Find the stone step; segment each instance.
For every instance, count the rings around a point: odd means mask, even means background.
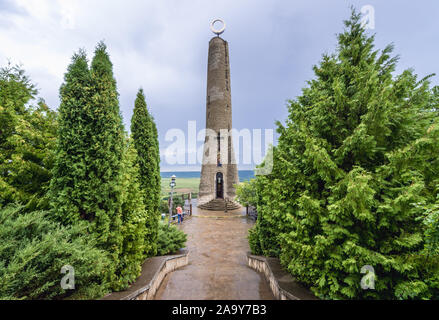
[[[235,210],[240,208],[241,206],[235,202],[233,201],[228,200],[224,201],[223,199],[215,199],[199,206],[200,209],[208,210],[213,211],[224,211],[225,209],[225,203],[227,206],[227,210]]]

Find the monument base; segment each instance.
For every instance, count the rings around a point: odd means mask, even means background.
[[[227,199],[226,200],[222,199],[214,199],[207,202],[201,203],[197,207],[204,210],[217,211],[229,211],[236,210],[241,208],[241,205],[234,201]]]

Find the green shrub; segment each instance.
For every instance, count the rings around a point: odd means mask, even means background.
[[[263,252],[260,245],[258,225],[255,225],[255,226],[249,229],[248,232],[248,238],[250,249],[252,254],[257,255],[261,255],[264,253]]]
[[[177,195],[173,197],[173,211],[174,215],[177,211],[176,208],[180,206],[183,210],[184,206],[184,202],[181,196],[182,195]]]
[[[63,227],[48,218],[49,213],[44,211],[36,211],[28,213],[23,213],[23,207],[10,205],[0,210],[0,299],[95,299],[103,296],[108,289],[104,279],[105,272],[109,265],[109,260],[105,252],[95,248],[95,243],[86,233],[84,226],[76,225],[70,228]],[[59,284],[63,276],[60,269],[65,265],[71,265],[75,272],[75,290],[63,290]]]
[[[236,185],[236,195],[237,195],[236,199],[241,205],[246,206],[256,206],[257,204],[256,182],[256,179],[251,179],[251,180],[243,182],[239,183],[241,184]]]
[[[278,122],[279,141],[273,152],[273,169],[271,174],[257,177],[258,208],[257,235],[251,235],[252,240],[259,238],[260,247],[265,255],[279,254],[283,266],[300,281],[312,288],[319,297],[326,299],[439,299],[439,257],[435,248],[437,244],[437,217],[434,206],[439,189],[439,129],[437,89],[431,89],[427,77],[419,79],[411,69],[394,76],[397,59],[391,57],[392,45],[381,51],[374,48],[374,37],[368,35],[361,25],[361,16],[354,12],[350,20],[345,21],[346,30],[338,36],[337,53],[324,55],[321,62],[314,67],[315,77],[296,100],[290,101],[288,118],[284,126]],[[366,265],[373,266],[376,276],[374,290],[363,290],[361,286],[361,268]]]
[[[425,245],[425,249],[428,255],[439,255],[439,192],[437,196],[437,201],[433,204],[427,207],[422,207],[425,211],[425,216],[423,220],[425,227],[426,225],[425,236],[426,241]]]
[[[137,155],[131,139],[128,139],[122,161],[122,172],[123,172],[121,197],[122,209],[122,226],[121,231],[123,238],[122,246],[119,258],[119,262],[115,272],[117,280],[114,281],[113,289],[118,291],[126,289],[130,283],[134,282],[141,273],[141,266],[146,256],[145,252],[150,252],[153,244],[147,241],[146,234],[151,231],[147,229],[148,212],[146,211],[143,198],[143,194],[140,189],[139,178],[139,171],[138,166],[135,160]]]
[[[0,69],[0,122],[1,126],[0,133],[0,207],[10,203],[19,202],[26,206],[26,210],[30,211],[48,208],[48,200],[46,196],[46,192],[50,181],[54,158],[55,139],[57,127],[56,112],[49,109],[42,99],[36,106],[32,106],[38,92],[20,67],[13,67],[9,65]]]
[[[173,198],[173,209],[172,211],[174,215],[176,213],[176,209],[179,205],[183,210],[184,206],[184,203],[180,195],[174,195]],[[169,209],[168,200],[162,200],[160,204],[160,209],[161,213],[165,213],[167,214],[169,213]]]
[[[157,255],[166,255],[175,252],[184,247],[187,240],[187,235],[183,231],[179,230],[176,226],[172,225],[168,225],[167,223],[159,223],[159,227],[157,249]]]
[[[169,211],[168,200],[161,200],[160,205],[160,213],[166,213],[166,215]]]

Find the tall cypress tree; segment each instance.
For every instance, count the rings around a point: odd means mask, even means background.
[[[146,255],[156,255],[156,243],[158,227],[160,196],[160,172],[159,161],[160,161],[157,129],[153,118],[148,112],[144,94],[142,89],[139,89],[135,103],[133,114],[131,121],[131,132],[135,147],[138,155],[137,159],[139,165],[140,175],[140,183],[142,191],[144,195],[146,209],[148,212],[148,219],[147,226],[148,232],[146,242]]]
[[[108,251],[117,266],[122,243],[121,226],[121,164],[124,147],[124,134],[122,121],[119,109],[118,95],[112,69],[112,65],[104,43],[98,43],[93,60],[89,69],[85,53],[81,51],[74,56],[65,76],[65,81],[60,90],[61,98],[57,154],[53,180],[51,188],[52,206],[56,216],[60,221],[66,224],[73,223],[79,219],[90,221],[90,231],[96,237],[98,246]],[[115,275],[114,270],[109,270],[110,281],[114,280]]]
[[[91,211],[85,212],[85,218],[93,220],[94,231],[102,242],[116,253],[121,240],[120,229],[121,202],[120,193],[121,176],[122,172],[121,165],[124,149],[124,130],[119,105],[118,95],[111,62],[104,43],[100,42],[96,47],[94,57],[91,63],[92,96],[88,116],[90,117],[87,126],[91,133],[88,140],[90,149],[88,168],[89,185],[90,191],[94,190],[92,194]]]
[[[141,265],[145,256],[145,251],[151,244],[145,242],[147,231],[148,214],[145,208],[143,194],[140,187],[140,177],[136,151],[132,139],[127,140],[122,163],[123,174],[121,190],[122,190],[122,231],[123,241],[119,264],[116,271],[118,279],[117,285],[114,286],[115,289],[124,289],[138,277],[141,271]]]
[[[383,51],[374,50],[374,37],[367,35],[360,22],[360,15],[353,12],[351,19],[345,22],[346,30],[338,36],[337,54],[323,56],[321,63],[314,67],[315,77],[297,100],[291,101],[286,126],[279,125],[280,141],[275,149],[272,175],[258,177],[259,207],[258,226],[252,234],[252,246],[268,255],[279,254],[283,265],[300,281],[310,286],[320,297],[336,299],[357,298],[405,299],[438,297],[439,281],[439,256],[425,254],[425,227],[422,221],[426,207],[430,209],[438,194],[439,166],[438,120],[435,103],[426,78],[419,81],[411,69],[393,77],[397,59],[390,56],[393,46],[388,46]],[[366,265],[373,266],[376,275],[375,290],[361,290],[362,267]]]
[[[80,219],[80,215],[85,216],[87,204],[86,200],[90,192],[87,181],[87,155],[89,147],[87,143],[91,133],[86,131],[88,119],[87,112],[90,108],[91,86],[91,78],[85,51],[81,50],[72,56],[72,61],[64,77],[64,82],[60,89],[60,95],[61,103],[58,110],[59,114],[59,125],[57,137],[56,157],[50,189],[51,203],[54,214],[59,221],[65,224],[70,224]]]

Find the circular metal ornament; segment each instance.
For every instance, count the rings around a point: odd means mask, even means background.
[[[223,33],[226,27],[226,26],[225,22],[221,19],[216,19],[212,21],[210,27],[211,31],[217,35],[218,36]],[[217,22],[221,22],[223,24],[222,28],[218,29],[215,29],[214,24]]]

